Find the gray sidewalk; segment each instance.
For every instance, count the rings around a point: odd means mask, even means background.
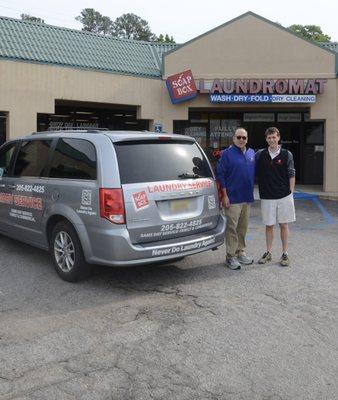
[[[296,185],[295,190],[296,193],[302,193],[311,194],[317,196],[321,199],[334,200],[338,201],[338,192],[324,192],[323,189],[322,185]],[[254,191],[254,196],[255,200],[259,200],[258,188],[256,184]]]

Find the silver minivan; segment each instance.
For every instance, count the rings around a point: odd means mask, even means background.
[[[41,132],[5,143],[0,149],[0,233],[50,251],[56,270],[62,279],[75,282],[89,274],[92,264],[115,266],[129,266],[178,259],[191,254],[211,249],[215,249],[223,243],[225,224],[224,218],[221,214],[217,187],[213,172],[205,155],[195,140],[187,136],[144,132],[125,132],[96,130]]]

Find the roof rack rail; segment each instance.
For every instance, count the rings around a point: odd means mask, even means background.
[[[80,127],[57,127],[55,128],[51,128],[45,131],[37,131],[32,133],[32,135],[46,133],[68,132],[77,132],[82,133],[80,132],[87,133],[96,133],[110,130],[107,128],[100,128]]]

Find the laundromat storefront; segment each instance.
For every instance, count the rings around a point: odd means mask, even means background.
[[[266,146],[264,131],[271,126],[277,126],[281,133],[281,145],[293,153],[297,172],[297,182],[304,184],[323,184],[324,121],[310,121],[310,110],[304,105],[314,103],[319,95],[324,94],[326,81],[322,79],[303,80],[305,79],[289,80],[284,79],[276,80],[259,80],[255,79],[227,80],[216,79],[212,82],[206,83],[203,78],[196,83],[190,71],[186,71],[178,78],[182,81],[175,84],[187,96],[193,84],[196,89],[190,91],[190,95],[208,95],[211,103],[223,103],[224,107],[216,109],[189,109],[189,119],[185,121],[174,121],[174,132],[194,137],[204,149],[212,163],[215,163],[220,151],[232,144],[232,137],[236,128],[243,127],[249,132],[249,145],[256,150]],[[278,106],[292,105],[292,109],[279,109]],[[254,104],[256,108],[245,109],[246,104]],[[228,108],[237,104],[240,105],[240,109]],[[269,108],[259,109],[262,104],[271,106]]]
[[[338,145],[337,56],[336,47],[331,43],[324,48],[315,43],[304,40],[282,27],[252,13],[248,13],[202,35],[163,56],[163,76],[166,80],[168,100],[165,104],[167,112],[173,118],[173,132],[194,136],[206,151],[211,161],[215,162],[214,156],[222,150],[232,144],[232,136],[236,127],[242,126],[248,130],[250,147],[256,149],[266,146],[264,134],[268,127],[275,126],[281,131],[281,146],[292,151],[295,161],[297,182],[303,184],[322,184],[325,191],[338,191]]]

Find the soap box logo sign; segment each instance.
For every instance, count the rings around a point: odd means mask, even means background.
[[[167,78],[166,83],[167,87],[172,103],[175,104],[191,99],[197,96],[197,90],[193,76],[191,70],[189,70],[173,75]]]
[[[149,205],[149,201],[147,195],[145,191],[141,191],[141,192],[134,193],[132,194],[134,203],[136,210],[142,209],[148,206]]]

